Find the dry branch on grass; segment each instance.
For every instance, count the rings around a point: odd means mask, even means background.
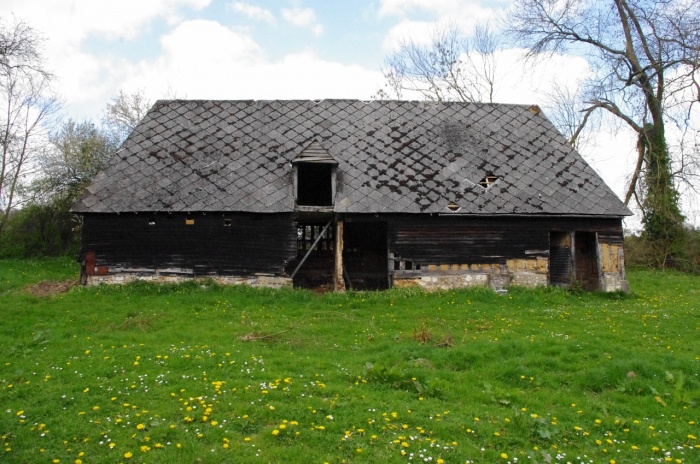
[[[291,330],[290,328],[286,330],[271,334],[261,334],[257,332],[251,332],[238,338],[240,340],[245,342],[249,342],[265,340],[271,340],[276,338],[282,334]]]

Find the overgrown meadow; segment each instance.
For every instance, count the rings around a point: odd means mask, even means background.
[[[408,290],[318,295],[307,291],[224,288],[206,283],[171,286],[137,285],[92,288],[72,287],[46,282],[77,278],[77,265],[67,260],[47,261],[0,261],[0,405],[1,461],[10,463],[223,462],[348,463],[376,462],[491,463],[581,463],[700,462],[700,277],[667,272],[630,271],[632,295],[572,293],[556,289],[512,290],[504,296],[483,289],[426,294]]]

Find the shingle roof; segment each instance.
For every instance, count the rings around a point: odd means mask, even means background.
[[[73,208],[76,213],[193,211],[294,212],[292,162],[314,142],[338,163],[334,211],[346,213],[448,213],[447,204],[455,202],[461,214],[539,214],[623,216],[632,214],[544,116],[522,105],[444,102],[327,100],[317,101],[212,101],[158,100],[122,146],[107,168],[99,174]],[[499,178],[487,188],[479,184],[488,174]]]

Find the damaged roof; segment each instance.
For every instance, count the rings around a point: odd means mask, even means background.
[[[537,108],[524,105],[448,102],[326,100],[318,101],[221,101],[161,100],[156,102],[108,165],[72,208],[76,213],[149,212],[294,212],[293,162],[310,156],[330,156],[337,164],[336,195],[333,210],[340,213],[411,213],[591,215],[619,217],[632,214],[610,189]]]

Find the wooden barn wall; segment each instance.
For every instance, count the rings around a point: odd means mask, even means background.
[[[255,273],[266,273],[283,276],[285,265],[297,256],[296,237],[297,231],[293,214],[206,214],[123,214],[88,214],[84,216],[81,252],[95,251],[97,266],[155,269],[172,268],[193,269],[195,275],[219,274],[224,275],[249,275]]]
[[[395,215],[374,217],[357,216],[346,217],[346,221],[383,221],[387,223],[389,252],[420,264],[465,264],[469,263],[490,264],[503,264],[509,259],[523,259],[549,255],[550,246],[549,239],[551,231],[586,231],[598,233],[600,242],[622,244],[623,234],[620,219],[558,218],[535,217],[531,218],[516,218],[512,217],[494,218]]]

